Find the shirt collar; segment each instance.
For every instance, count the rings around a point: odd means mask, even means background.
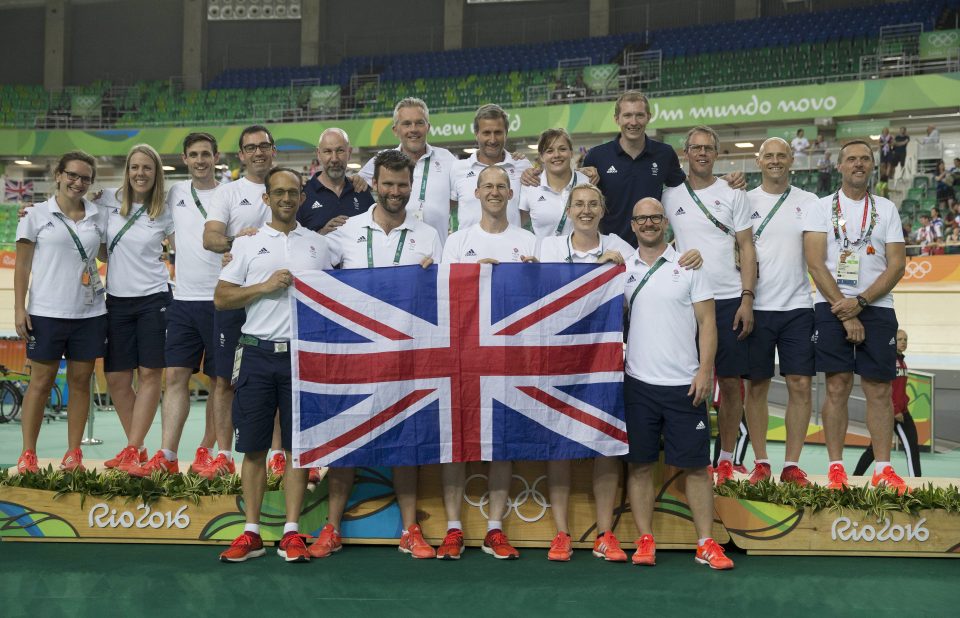
[[[504,150],[504,159],[502,162],[493,164],[503,167],[514,167],[514,162],[510,153]],[[489,165],[479,162],[477,158],[477,152],[471,154],[468,160],[471,167],[478,167],[482,169],[490,166]]]
[[[265,224],[259,229],[267,235],[273,237],[277,237],[284,234],[278,230],[277,230],[268,224]],[[297,221],[295,228],[289,232],[288,236],[298,235],[302,235],[304,228]]]
[[[679,255],[672,245],[668,244],[665,251],[661,256],[668,262],[677,262]],[[638,265],[643,264],[649,267],[652,267],[652,263],[648,265],[639,258],[639,248],[633,252],[633,259],[634,265]]]
[[[373,217],[374,210],[379,205],[375,202],[362,216],[364,217],[363,226],[376,229],[382,231],[384,230],[375,221]],[[416,219],[409,211],[405,211],[405,217],[404,222],[395,229],[403,230],[404,229],[413,230],[415,225]]]
[[[95,216],[99,213],[99,207],[85,198],[83,199],[84,209],[84,216],[82,220],[87,220]],[[56,201],[55,196],[51,196],[46,203],[49,213],[62,213]]]

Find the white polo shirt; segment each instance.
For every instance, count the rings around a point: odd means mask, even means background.
[[[225,236],[235,236],[242,230],[246,228],[260,228],[272,219],[269,208],[263,201],[263,196],[265,192],[265,185],[255,183],[243,176],[236,181],[218,186],[213,195],[208,211],[207,221],[217,221],[226,224]]]
[[[759,268],[759,276],[755,289],[754,309],[766,311],[785,311],[802,308],[812,308],[812,292],[803,251],[803,230],[807,214],[816,208],[818,197],[814,194],[792,186],[789,194],[776,213],[764,227],[759,237],[754,236]],[[747,193],[747,204],[754,235],[783,194],[770,194],[758,187]]]
[[[436,230],[442,245],[449,233],[449,226],[451,182],[451,173],[457,158],[449,150],[427,144],[425,154],[418,159],[415,166],[411,188],[411,196],[407,206],[407,211],[416,216]],[[373,183],[374,161],[375,157],[371,157],[359,173],[369,185]],[[429,160],[429,170],[424,183],[424,170]],[[399,146],[394,150],[400,150]]]
[[[387,233],[373,219],[373,211],[378,207],[375,203],[364,213],[351,217],[340,227],[326,236],[337,248],[338,262],[342,268],[360,268],[418,264],[428,257],[439,263],[442,253],[442,247],[439,236],[433,227],[418,219],[408,210],[403,224]],[[371,237],[373,264],[368,263],[368,241]],[[401,249],[400,245],[401,236],[405,239]]]
[[[595,263],[602,254],[607,251],[616,251],[620,253],[625,262],[636,250],[627,243],[616,234],[600,235],[600,243],[595,249],[585,252],[574,249],[570,239],[570,233],[562,236],[550,236],[540,239],[537,248],[537,257],[540,262]]]
[[[118,188],[104,189],[97,203],[106,213],[107,219],[106,244],[108,248],[106,289],[108,294],[117,297],[139,297],[168,291],[169,271],[165,262],[159,260],[163,250],[161,242],[174,233],[174,223],[169,209],[164,208],[159,217],[151,220],[145,211],[123,234],[111,253],[109,249],[114,240],[130,219],[144,204],[132,203],[129,215],[125,217],[120,215],[122,194],[118,197]]]
[[[851,200],[840,190],[840,204],[842,216],[846,223],[847,237],[851,242],[851,249],[856,252],[860,260],[858,284],[854,286],[843,284],[838,286],[844,297],[855,297],[871,286],[887,267],[886,243],[903,243],[902,225],[897,209],[891,201],[879,196],[873,196],[878,218],[877,224],[873,230],[870,244],[874,250],[873,254],[868,254],[866,246],[852,247],[852,243],[861,236],[865,200]],[[833,229],[832,214],[834,194],[820,199],[805,220],[804,231],[827,233],[827,269],[836,277],[841,244],[837,239]],[[870,303],[876,307],[893,308],[894,302],[892,292]],[[869,200],[866,200],[866,226],[869,227],[871,218]],[[815,303],[828,302],[818,290],[815,296]]]
[[[630,324],[625,356],[625,372],[632,377],[648,384],[670,386],[689,386],[700,367],[697,345],[698,329],[693,303],[714,298],[703,270],[688,270],[678,265],[679,253],[668,245],[663,255],[666,260],[650,278],[638,294],[630,308]],[[627,277],[625,295],[628,303],[636,289],[653,264],[645,264],[635,249],[633,255],[626,261]]]
[[[176,236],[176,284],[174,292],[174,299],[186,301],[212,301],[214,292],[221,268],[221,255],[205,249],[203,245],[203,232],[205,217],[197,207],[191,192],[191,180],[185,180],[171,186],[167,198],[167,208],[173,219]],[[196,190],[197,196],[205,210],[209,212],[216,189]]]
[[[533,230],[537,238],[545,238],[551,236],[563,236],[573,231],[573,225],[570,220],[563,217],[567,199],[572,188],[579,184],[588,183],[589,179],[581,173],[575,171],[569,183],[559,192],[554,191],[547,183],[547,175],[544,171],[540,176],[540,185],[536,187],[521,186],[520,193],[519,210],[528,212],[530,216]],[[562,218],[565,222],[558,234],[558,227]]]
[[[492,234],[484,231],[478,223],[454,233],[449,237],[443,251],[443,263],[475,263],[482,259],[494,259],[501,263],[521,262],[521,256],[536,256],[537,239],[531,232],[510,224],[502,233]]]
[[[256,235],[238,237],[231,248],[232,260],[219,275],[221,280],[245,287],[266,281],[279,269],[289,269],[295,277],[309,271],[328,270],[339,260],[335,245],[319,234],[298,224],[288,235],[264,224]],[[240,332],[262,339],[273,341],[289,341],[292,333],[289,299],[289,287],[260,297],[246,307],[246,320]]]
[[[458,229],[464,229],[480,221],[481,215],[481,209],[480,202],[475,193],[477,186],[477,175],[488,166],[478,161],[474,152],[467,160],[457,160],[451,173],[451,187],[450,200],[458,202],[457,212],[458,216]],[[527,160],[514,160],[509,152],[504,152],[504,162],[495,164],[507,170],[513,195],[507,206],[507,213],[509,224],[520,227],[519,205],[521,186],[520,181],[523,171],[531,167],[531,163]]]
[[[32,315],[57,318],[80,319],[106,314],[105,299],[103,295],[94,295],[93,304],[86,304],[81,279],[85,266],[75,243],[64,225],[64,220],[79,238],[89,259],[95,257],[105,240],[106,224],[103,210],[92,202],[84,200],[85,217],[76,223],[66,216],[61,220],[54,213],[62,213],[54,196],[46,201],[26,209],[26,214],[18,223],[17,238],[35,243],[31,271],[31,278],[27,310]]]
[[[684,184],[675,187],[665,188],[662,195],[662,202],[676,238],[677,250],[682,254],[691,249],[699,249],[703,258],[703,270],[707,277],[709,285],[717,300],[740,297],[742,284],[739,272],[736,267],[734,254],[735,240],[731,234],[724,233],[709,220],[690,196]],[[726,182],[717,179],[711,186],[694,192],[717,220],[729,229],[737,232],[752,229],[746,203],[746,195],[743,191],[731,189]]]

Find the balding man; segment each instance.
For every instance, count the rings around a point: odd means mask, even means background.
[[[328,128],[321,134],[316,152],[321,171],[317,172],[305,185],[304,192],[306,197],[297,214],[297,219],[300,224],[309,229],[324,234],[328,234],[342,225],[350,217],[366,212],[374,202],[373,196],[368,188],[356,192],[354,185],[346,176],[346,167],[353,151],[346,132],[338,128]]]
[[[805,217],[817,207],[818,196],[790,185],[790,170],[794,159],[790,145],[778,136],[763,142],[756,160],[761,173],[762,185],[746,194],[758,264],[758,277],[755,289],[754,314],[754,331],[747,340],[750,382],[746,392],[745,412],[755,455],[755,466],[750,479],[751,484],[772,478],[771,466],[767,457],[768,395],[771,379],[774,374],[775,354],[779,352],[780,374],[785,376],[788,393],[786,412],[786,454],[780,481],[808,485],[806,475],[798,466],[811,414],[811,379],[815,372],[813,335],[814,323],[812,298],[803,251],[803,233]]]
[[[630,450],[626,458],[629,463],[627,484],[632,512],[640,537],[632,560],[635,565],[655,565],[655,546],[652,523],[656,495],[653,472],[659,457],[662,436],[665,463],[681,469],[685,476],[685,491],[698,537],[696,561],[716,569],[729,569],[734,566],[721,547],[710,537],[714,511],[712,482],[707,469],[710,459],[710,423],[705,403],[712,390],[712,377],[717,338],[713,296],[705,270],[687,270],[678,265],[679,253],[665,242],[666,217],[662,204],[654,198],[643,198],[632,210],[631,225],[638,243],[638,250],[626,261],[627,277],[625,296],[631,323],[626,346],[624,391],[626,421]]]

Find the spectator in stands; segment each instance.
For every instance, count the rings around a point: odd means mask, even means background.
[[[881,165],[880,174],[889,178],[895,170],[896,164],[896,158],[893,145],[894,138],[890,133],[889,128],[884,127],[879,138],[880,156]]]
[[[23,449],[17,464],[18,473],[39,472],[36,449],[45,409],[62,358],[66,358],[67,380],[70,395],[68,403],[67,450],[60,465],[62,471],[83,471],[81,442],[88,415],[91,377],[96,359],[104,355],[107,330],[105,290],[96,265],[97,254],[105,251],[105,212],[84,197],[96,176],[96,160],[85,152],[73,151],[61,156],[55,171],[55,193],[45,202],[29,209],[18,223],[14,280],[14,322],[17,335],[26,341],[26,356],[31,362],[31,379],[23,399],[21,412]]]
[[[921,468],[917,429],[908,409],[909,399],[906,388],[908,379],[908,368],[906,364],[904,355],[908,342],[907,332],[901,329],[896,333],[896,376],[892,382],[891,396],[893,407],[896,434],[899,439],[907,457],[907,476],[914,477],[921,477]],[[874,459],[874,455],[872,445],[868,445],[861,457],[854,471],[854,476],[862,476]]]
[[[905,166],[907,146],[910,140],[910,137],[907,133],[907,129],[904,125],[900,130],[899,134],[894,137],[893,144],[894,157],[892,164],[892,169],[890,175],[894,174],[898,166]]]
[[[926,144],[932,144],[940,142],[940,138],[938,129],[933,125],[928,125],[926,132],[926,136],[921,139],[921,143]]]
[[[944,222],[937,207],[933,207],[930,211],[930,220],[936,236],[938,240],[942,240],[945,235],[944,230]]]
[[[812,153],[825,153],[827,149],[827,143],[825,139],[822,134],[818,134],[815,139],[810,149]]]
[[[947,208],[952,208],[955,199],[954,192],[954,175],[948,172],[946,168],[945,162],[941,160],[937,165],[937,169],[933,176],[936,183],[936,197],[939,204],[946,204]]]
[[[804,129],[798,129],[795,138],[791,141],[791,145],[795,157],[806,155],[810,147],[810,142],[804,135]]]
[[[825,195],[831,192],[832,188],[832,172],[835,166],[831,160],[831,152],[824,152],[818,163],[818,184],[817,191],[818,195]]]
[[[960,254],[960,226],[955,225],[950,228],[950,232],[946,238],[945,247],[945,254]]]
[[[931,216],[927,214],[920,214],[920,224],[915,233],[914,239],[921,249],[921,254],[926,255],[930,255],[934,253],[937,244],[938,238],[935,227],[931,224]]]

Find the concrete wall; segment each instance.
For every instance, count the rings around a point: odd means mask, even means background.
[[[44,22],[45,12],[43,6],[34,7],[7,9],[0,11],[0,41],[2,41],[4,52],[4,59],[0,66],[0,83],[7,84],[43,85],[44,49]]]

